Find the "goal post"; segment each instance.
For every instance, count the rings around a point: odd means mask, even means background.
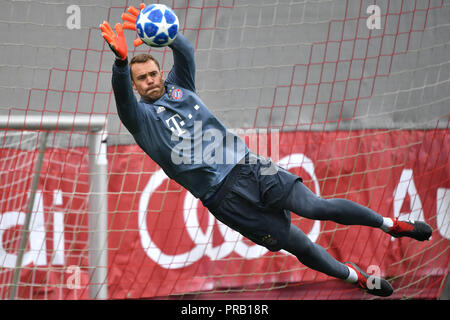
[[[107,169],[107,144],[106,117],[98,115],[43,115],[41,116],[6,116],[0,117],[0,130],[14,130],[39,131],[43,133],[38,140],[38,146],[39,150],[35,165],[34,175],[31,187],[27,213],[16,262],[9,298],[15,299],[22,266],[22,260],[27,247],[31,215],[33,208],[46,146],[49,132],[56,131],[87,132],[88,136],[87,142],[89,153],[89,182],[90,186],[88,198],[89,206],[89,217],[88,221],[89,229],[88,251],[89,263],[89,299],[107,299],[107,221],[107,188],[108,184]]]

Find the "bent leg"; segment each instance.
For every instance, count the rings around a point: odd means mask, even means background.
[[[317,271],[321,272],[333,277],[345,280],[349,275],[349,270],[346,265],[338,261],[333,257],[321,246],[313,242],[304,234],[302,230],[295,225],[291,224],[289,232],[288,243],[282,248],[296,256],[298,260],[306,266]]]
[[[379,214],[368,208],[346,199],[324,199],[319,197],[310,190],[301,182],[297,181],[294,185],[285,201],[284,205],[285,209],[289,210],[300,216],[316,220],[330,220],[343,225],[362,225],[380,228],[383,224],[383,217]]]

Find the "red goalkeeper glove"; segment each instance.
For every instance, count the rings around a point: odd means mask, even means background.
[[[140,10],[132,6],[129,7],[128,10],[129,13],[123,13],[121,17],[124,21],[123,24],[123,28],[136,31],[136,24],[137,18],[140,13],[146,6],[143,2],[140,5]],[[139,37],[134,40],[134,46],[136,47],[142,44],[143,42]]]
[[[119,22],[115,25],[116,35],[107,21],[105,21],[99,26],[102,31],[102,35],[106,42],[107,42],[111,49],[115,54],[118,59],[123,60],[127,59],[127,46],[126,41],[123,30],[122,26]]]

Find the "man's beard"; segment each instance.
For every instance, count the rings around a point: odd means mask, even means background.
[[[163,96],[165,92],[165,88],[163,82],[157,86],[147,92],[144,98],[148,99],[149,100],[156,100]],[[157,89],[159,90],[156,90]]]

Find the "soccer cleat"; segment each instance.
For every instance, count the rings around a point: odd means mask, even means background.
[[[388,281],[380,277],[372,275],[372,277],[360,269],[358,266],[351,262],[346,262],[345,265],[353,269],[357,273],[358,277],[358,282],[357,280],[358,285],[368,293],[377,296],[386,297],[391,295],[394,291],[392,287]],[[370,283],[367,282],[370,278]]]
[[[431,236],[432,232],[432,228],[426,223],[421,221],[399,221],[397,218],[394,222],[393,226],[387,233],[396,238],[403,237],[410,237],[419,241],[423,241],[428,240]]]

